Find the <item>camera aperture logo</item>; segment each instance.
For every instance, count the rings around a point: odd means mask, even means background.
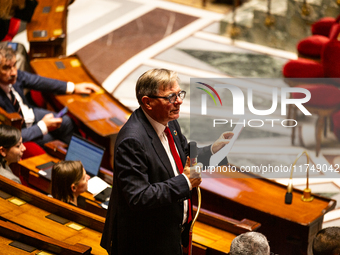
[[[309,101],[311,97],[310,91],[304,88],[296,87],[284,87],[282,88],[272,87],[271,99],[272,103],[271,107],[268,109],[257,109],[254,107],[253,96],[253,89],[249,87],[247,89],[247,104],[249,112],[254,115],[261,116],[270,116],[275,112],[279,103],[281,104],[281,116],[287,116],[287,108],[290,104],[296,107],[305,115],[312,115],[302,104]],[[208,109],[208,103],[207,94],[214,102],[215,106],[219,106],[210,90],[216,95],[220,103],[220,107],[223,106],[221,97],[215,89],[227,89],[231,92],[232,98],[232,115],[238,118],[245,116],[245,96],[242,90],[237,86],[230,84],[214,84],[213,86],[202,82],[197,82],[195,83],[205,87],[195,87],[205,92],[201,94],[201,115],[207,115]],[[271,123],[271,127],[274,127],[275,123],[280,122],[283,127],[295,127],[299,123],[294,119],[283,119],[271,118],[251,119],[247,118],[247,120],[242,121],[245,127],[247,123],[251,127],[262,127],[266,122]],[[230,126],[237,123],[233,123],[232,120],[222,119],[213,119],[213,126],[230,123]],[[304,94],[304,97],[296,98],[290,98],[290,93],[300,93]],[[280,103],[278,99],[280,96]]]

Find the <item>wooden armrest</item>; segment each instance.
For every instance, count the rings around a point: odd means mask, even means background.
[[[246,219],[243,219],[240,221],[215,213],[205,209],[201,208],[199,215],[197,220],[201,222],[212,226],[226,231],[237,235],[245,232],[257,230],[261,225],[260,223]],[[194,215],[197,211],[197,208],[198,207],[194,206],[193,207]]]
[[[38,249],[45,250],[55,253],[54,252],[58,251],[58,254],[68,254],[73,255],[84,254],[90,254],[92,248],[88,246],[81,244],[77,243],[74,245],[68,244],[64,242],[60,241],[32,231],[21,227],[15,224],[9,222],[1,221],[0,219],[0,236],[16,241],[33,246]]]
[[[22,118],[19,113],[10,113],[6,112],[3,108],[0,107],[0,123],[16,127],[16,129],[17,127],[20,131],[21,129]]]
[[[64,159],[67,152],[68,145],[64,143],[63,142],[58,140],[55,140],[44,144],[45,149],[48,154],[50,154],[50,155],[63,160]]]

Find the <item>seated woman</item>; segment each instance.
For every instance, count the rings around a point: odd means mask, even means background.
[[[21,184],[20,179],[15,175],[14,175],[9,166],[12,163],[18,162],[21,158],[26,148],[23,144],[20,130],[14,127],[6,125],[0,125],[0,175],[1,175],[16,182]]]
[[[52,188],[51,192],[53,197],[69,204],[77,206],[77,200],[79,195],[87,190],[88,183],[89,177],[86,173],[85,169],[80,161],[62,161],[52,166]]]

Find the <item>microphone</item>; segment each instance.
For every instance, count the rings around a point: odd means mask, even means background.
[[[309,202],[313,201],[314,197],[311,194],[311,190],[309,187],[309,156],[307,152],[305,151],[304,151],[297,155],[297,156],[293,164],[292,164],[290,177],[289,182],[287,187],[287,191],[285,197],[285,202],[286,204],[290,204],[292,203],[292,199],[293,183],[292,184],[293,169],[295,166],[299,158],[304,154],[305,154],[307,159],[306,180],[306,187],[303,192],[303,194],[301,198],[301,200],[305,202]]]
[[[285,195],[285,204],[291,204],[292,202],[292,178],[290,178],[289,181],[289,183],[287,187],[287,191]]]
[[[193,141],[191,142],[189,142],[189,154],[190,162],[190,166],[194,166],[197,165],[197,158],[198,154],[197,149],[197,143]]]

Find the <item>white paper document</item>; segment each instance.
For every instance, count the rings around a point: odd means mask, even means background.
[[[239,119],[237,123],[241,123],[236,125],[232,131],[234,134],[229,143],[227,144],[216,153],[212,155],[210,159],[209,166],[215,167],[216,166],[227,156],[231,149],[234,143],[238,137],[240,133],[244,127],[243,120]]]
[[[88,187],[87,191],[94,195],[94,196],[98,194],[102,191],[108,187],[110,187],[111,186],[100,178],[96,176],[93,176],[88,182]]]

